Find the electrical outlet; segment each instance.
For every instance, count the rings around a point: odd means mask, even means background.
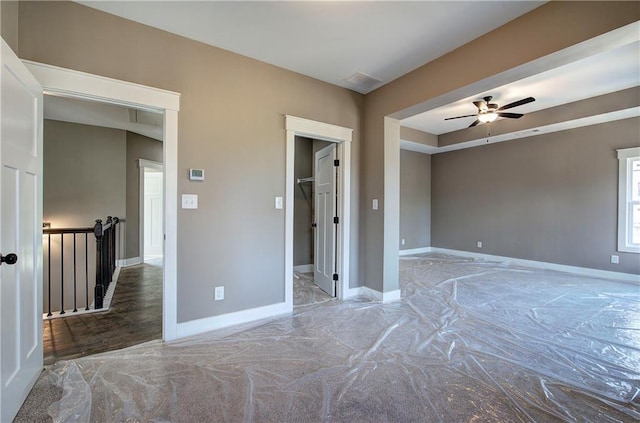
[[[405,239],[403,239],[405,238],[401,239],[401,245],[405,245]]]
[[[482,248],[483,244],[482,241],[477,241],[477,248]]]
[[[215,287],[215,291],[214,298],[215,301],[224,300],[224,286],[217,286],[219,287]]]
[[[614,264],[619,264],[619,256],[617,255],[611,255],[611,263]]]

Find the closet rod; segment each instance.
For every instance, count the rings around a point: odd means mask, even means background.
[[[308,182],[313,182],[315,181],[315,177],[309,177],[305,178],[298,178],[297,181],[298,184]]]

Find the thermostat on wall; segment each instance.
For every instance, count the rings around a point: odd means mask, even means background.
[[[189,169],[189,179],[192,180],[200,180],[200,181],[204,180],[204,170],[202,169]]]

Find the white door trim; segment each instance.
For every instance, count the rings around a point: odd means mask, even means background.
[[[142,263],[144,260],[144,227],[145,219],[144,215],[145,209],[144,205],[145,181],[145,168],[149,168],[161,171],[163,172],[163,164],[157,162],[139,158],[138,160],[139,174],[139,257]]]
[[[163,133],[164,187],[164,229],[165,235],[163,281],[163,338],[166,342],[177,338],[177,183],[177,160],[179,93],[141,85],[54,66],[25,60],[24,63],[43,86],[45,94],[72,97],[164,112]]]
[[[293,116],[285,115],[286,142],[285,215],[285,307],[289,310],[293,310],[293,236],[294,216],[293,212],[294,192],[295,137],[300,136],[337,143],[337,155],[340,162],[337,185],[338,191],[338,207],[340,222],[337,234],[338,261],[337,266],[339,276],[337,294],[339,299],[346,299],[349,286],[350,265],[349,261],[350,241],[350,219],[351,145],[353,129],[338,126],[319,122]]]

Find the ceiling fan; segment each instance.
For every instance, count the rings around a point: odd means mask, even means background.
[[[444,120],[449,120],[470,117],[478,117],[469,127],[473,127],[481,123],[489,123],[494,121],[499,117],[518,119],[524,115],[519,113],[502,112],[505,110],[520,106],[535,101],[535,98],[530,97],[510,103],[501,107],[494,103],[491,103],[493,96],[487,96],[480,100],[474,101],[473,104],[478,108],[478,112],[475,114],[446,118]]]

